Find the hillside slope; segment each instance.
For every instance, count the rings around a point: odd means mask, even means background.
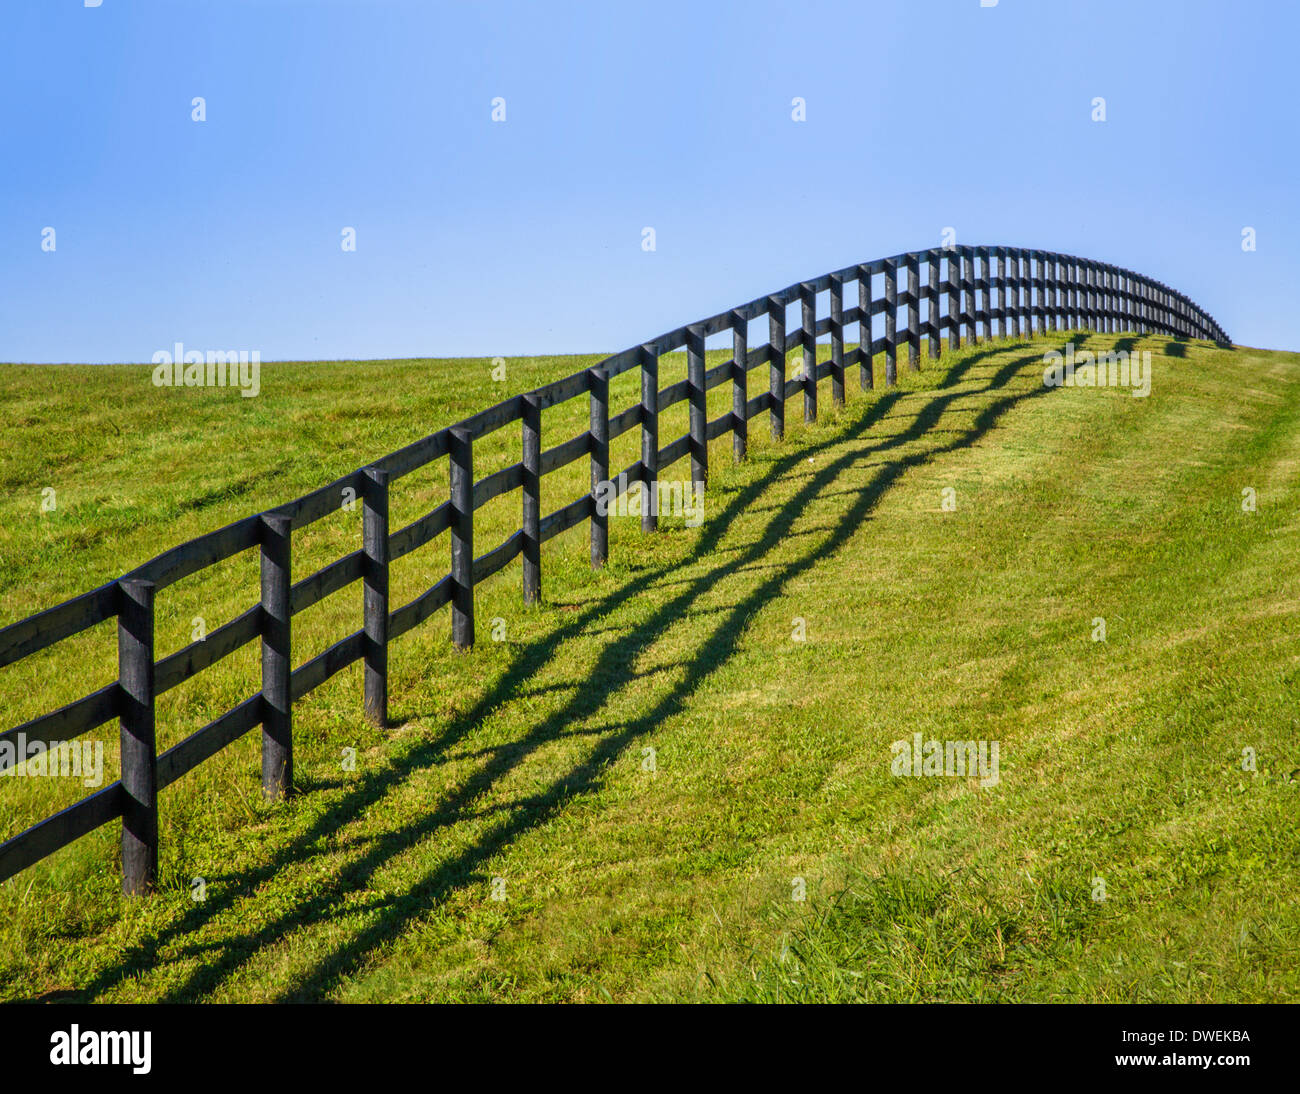
[[[0,998],[319,1000],[806,998],[1108,1000],[1295,999],[1300,993],[1300,713],[1300,554],[1300,356],[1146,337],[1121,343],[1154,354],[1150,393],[1043,385],[1047,350],[1115,348],[1116,338],[1079,333],[970,347],[868,396],[851,389],[849,406],[801,428],[774,446],[756,421],[750,460],[733,468],[725,441],[714,445],[704,525],[643,536],[634,517],[611,519],[611,565],[592,575],[579,529],[544,552],[544,606],[520,606],[518,562],[481,590],[477,649],[452,654],[445,611],[393,647],[390,690],[397,729],[381,733],[361,721],[359,665],[295,706],[299,797],[273,808],[258,801],[254,734],[163,794],[163,894],[132,906],[119,898],[112,826],[0,887]],[[508,383],[494,387],[487,361],[265,366],[258,399],[167,399],[140,369],[0,370],[8,416],[0,425],[0,622],[8,622],[108,579],[172,543],[301,493],[487,403],[593,361],[576,358],[511,362]],[[53,654],[0,671],[9,726],[108,681],[114,669],[112,633],[102,626]],[[184,644],[196,614],[215,627],[256,598],[256,560],[246,558],[182,583],[160,607],[159,653]],[[165,747],[257,687],[255,649],[167,696],[158,731]],[[922,740],[998,742],[998,781],[893,775],[897,746]],[[81,795],[80,787],[0,779],[0,838]],[[294,622],[303,660],[359,623],[359,590],[348,590]],[[395,527],[446,497],[444,463],[394,490]],[[446,537],[394,572],[394,602],[404,602],[446,571]],[[356,546],[357,527],[342,521],[305,537],[296,577]],[[484,549],[515,525],[515,494],[484,510]],[[586,408],[574,403],[543,423],[554,440],[578,430]],[[480,469],[518,456],[514,434],[476,451]],[[545,511],[586,489],[579,465],[544,498]],[[38,511],[44,486],[62,499],[54,514]],[[634,375],[613,404],[632,401]]]

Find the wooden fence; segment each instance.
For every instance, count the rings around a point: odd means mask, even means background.
[[[909,253],[850,267],[798,284],[613,355],[593,367],[499,403],[286,504],[228,525],[165,552],[114,581],[0,630],[0,669],[115,616],[118,626],[118,681],[0,735],[0,742],[64,743],[116,718],[120,723],[121,779],[0,844],[0,882],[112,820],[120,818],[124,892],[151,892],[158,872],[158,792],[260,724],[262,732],[262,789],[275,799],[293,787],[292,704],[354,661],[364,663],[364,711],[376,724],[387,724],[387,645],[450,604],[452,642],[463,650],[474,642],[474,586],[522,555],[523,599],[531,604],[541,596],[541,544],[585,520],[589,522],[592,566],[600,567],[607,555],[607,514],[595,503],[598,484],[654,489],[663,470],[689,455],[693,483],[708,478],[708,442],[731,432],[735,458],[745,457],[749,421],[766,411],[774,438],[784,434],[786,401],[802,393],[804,421],[816,420],[819,382],[829,376],[833,401],[844,402],[846,370],[857,364],[862,388],[874,387],[873,357],[883,355],[885,386],[894,385],[900,348],[919,369],[923,338],[931,358],[940,357],[945,330],[949,347],[994,337],[1013,337],[1059,330],[1148,333],[1229,342],[1223,328],[1189,299],[1154,280],[1108,264],[1035,249],[962,246]],[[260,550],[261,601],[211,634],[159,660],[154,651],[154,602],[159,589],[253,547]],[[155,698],[254,640],[261,642],[261,690],[159,755],[155,743]],[[362,500],[362,546],[297,582],[291,582],[292,535],[339,508],[347,496]],[[292,618],[357,580],[364,586],[362,626],[300,666],[292,667]],[[445,455],[449,464],[450,498],[431,512],[394,532],[388,525],[389,484]],[[424,546],[445,531],[451,540],[451,572],[406,605],[390,608],[389,563]],[[517,488],[521,494],[521,527],[503,542],[475,556],[474,512],[488,501]],[[540,511],[540,478],[585,456],[590,460],[592,491],[543,516]],[[475,479],[475,440],[517,422],[522,430],[522,461]],[[549,448],[542,448],[541,411],[584,395],[590,400],[590,429]],[[642,456],[620,475],[609,475],[609,441],[640,426]],[[610,378],[640,367],[640,401],[611,415],[608,395]],[[689,431],[660,448],[659,413],[685,399],[689,407]],[[661,355],[685,348],[688,378],[661,390],[657,368]],[[707,421],[705,393],[726,382],[733,385],[732,411]],[[733,359],[706,370],[705,339],[730,331]],[[748,373],[768,365],[768,390],[748,396]],[[749,322],[768,317],[768,342],[749,347]],[[802,375],[786,378],[787,353],[802,349]],[[816,365],[817,339],[829,335],[830,360]],[[787,307],[800,304],[801,325],[787,332]],[[859,327],[859,347],[845,352],[844,330]],[[858,305],[845,309],[845,294],[856,282]],[[828,293],[828,315],[817,315],[817,296]],[[644,511],[643,529],[654,530],[657,516]],[[883,316],[883,336],[873,334],[877,316]],[[872,291],[876,277],[883,279],[883,297]]]

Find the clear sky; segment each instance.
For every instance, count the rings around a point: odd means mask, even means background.
[[[960,242],[1035,246],[1114,262],[1165,281],[1208,309],[1239,343],[1300,350],[1300,106],[1295,53],[1300,27],[1295,0],[1001,0],[990,8],[975,0],[593,3],[288,0],[9,0],[0,44],[0,361],[143,361],[180,340],[187,348],[258,350],[264,360],[612,352],[832,268],[936,244],[950,225]],[[1257,250],[1242,251],[1244,227],[1256,229]],[[194,97],[206,100],[206,121],[192,121]],[[642,250],[642,228],[655,229],[655,251]],[[495,97],[505,98],[505,122],[491,120]],[[1105,97],[1106,121],[1091,120],[1097,96]],[[806,101],[806,121],[792,120],[794,98]],[[341,248],[346,227],[356,230],[356,251]]]

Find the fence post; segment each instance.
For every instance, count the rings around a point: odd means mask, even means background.
[[[705,340],[702,327],[692,326],[687,331],[687,344],[689,424],[692,482],[703,484],[708,478],[707,418],[705,380]]]
[[[835,406],[843,406],[845,402],[845,378],[843,324],[843,277],[832,274],[830,286],[830,321],[832,400]]]
[[[1068,318],[1069,328],[1074,331],[1080,328],[1079,279],[1079,262],[1075,259],[1070,259],[1067,264],[1067,287],[1066,292],[1069,314]]]
[[[772,439],[779,441],[783,438],[784,426],[785,346],[785,306],[777,304],[775,298],[769,298],[768,304],[769,324],[769,347],[771,351],[769,378],[770,408],[769,408]]]
[[[1071,288],[1072,284],[1072,260],[1065,256],[1060,256],[1058,264],[1058,286],[1060,301],[1059,303],[1062,329],[1066,331],[1073,329]]]
[[[522,503],[522,515],[523,601],[529,605],[539,603],[541,595],[540,547],[540,511],[541,402],[537,394],[524,395],[522,411],[522,458],[523,474],[521,487]]]
[[[657,526],[658,490],[658,401],[659,397],[658,374],[658,355],[643,345],[641,352],[641,401],[643,417],[641,439],[641,458],[644,469],[641,524],[643,532],[654,532]]]
[[[1043,335],[1046,331],[1043,292],[1043,264],[1040,252],[1032,251],[1027,264],[1030,281],[1030,291],[1029,296],[1031,304],[1028,328],[1031,334]]]
[[[366,717],[380,728],[388,726],[388,675],[389,533],[388,472],[376,467],[365,469],[363,484],[363,547],[365,559],[363,590],[364,636],[364,706]]]
[[[817,417],[817,406],[818,384],[816,354],[816,297],[808,284],[800,284],[802,361],[804,398],[804,421],[808,423],[815,422]]]
[[[1023,256],[1022,272],[1024,333],[1028,337],[1033,337],[1036,331],[1035,290],[1036,283],[1034,276],[1034,251],[1026,250]]]
[[[1047,323],[1049,331],[1056,332],[1059,328],[1059,307],[1057,287],[1057,267],[1055,254],[1050,252],[1045,255],[1046,269],[1046,279],[1045,283],[1046,295]]]
[[[919,268],[919,256],[915,253],[910,253],[907,257],[908,293],[907,328],[909,368],[913,371],[919,370],[920,365],[919,301],[920,291]]]
[[[733,393],[732,404],[733,426],[733,457],[736,462],[745,460],[747,452],[747,432],[748,410],[747,392],[748,322],[737,312],[732,312],[733,351]]]
[[[123,894],[134,896],[152,893],[157,882],[158,840],[155,712],[154,607],[156,585],[150,581],[124,580],[118,582],[118,652],[121,699],[120,724],[120,759],[123,802],[121,845]]]
[[[275,801],[292,792],[293,779],[291,677],[291,520],[281,514],[265,513],[260,520],[261,647],[262,739],[261,760],[263,797]]]
[[[1050,253],[1042,253],[1041,262],[1042,277],[1043,319],[1043,328],[1045,333],[1054,332],[1056,328],[1054,311],[1052,258]]]
[[[1011,337],[1016,338],[1020,337],[1018,280],[1019,274],[1018,252],[1014,249],[1006,248],[1004,252],[1006,265],[1006,271],[1004,279],[1004,308],[1008,331]]]
[[[1099,264],[1088,262],[1088,275],[1091,320],[1090,329],[1101,334],[1104,330],[1103,319],[1104,314],[1103,307],[1102,281]]]
[[[999,339],[1005,339],[1007,335],[1007,302],[1006,279],[1006,249],[998,246],[995,250],[997,261],[996,271],[997,291],[998,335]]]
[[[1020,318],[1023,332],[1026,337],[1032,337],[1033,333],[1031,252],[1026,250],[1021,252],[1020,261],[1019,286],[1020,296]]]
[[[940,256],[931,248],[927,253],[927,290],[929,333],[929,356],[931,360],[937,359],[941,356],[939,301]]]
[[[605,564],[608,554],[608,507],[604,512],[600,512],[601,485],[609,481],[609,420],[608,373],[603,369],[593,368],[589,370],[590,410],[589,416],[591,437],[590,478],[593,503],[590,521],[590,553],[592,569],[599,569]],[[694,434],[694,416],[692,412],[692,434]]]
[[[872,391],[874,384],[873,359],[873,305],[872,276],[869,266],[860,266],[857,271],[859,288],[859,370],[860,386],[863,391]]]
[[[885,261],[885,313],[885,385],[890,388],[895,385],[897,371],[896,332],[897,278],[896,263],[891,259]]]
[[[952,246],[946,252],[949,332],[949,350],[957,350],[960,346],[961,341],[960,326],[960,251]]]
[[[473,439],[470,431],[460,428],[452,428],[449,441],[452,635],[453,645],[459,650],[470,649],[474,643],[473,555]]]
[[[983,314],[982,325],[984,341],[992,340],[991,295],[991,253],[989,248],[985,247],[976,250],[978,265],[982,267],[982,275],[979,280],[979,287],[980,309]]]
[[[967,341],[967,345],[974,345],[978,342],[976,320],[977,307],[976,300],[976,274],[973,248],[962,248],[963,260],[963,272]]]

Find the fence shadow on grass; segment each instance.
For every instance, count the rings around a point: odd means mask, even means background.
[[[166,993],[165,1002],[204,1000],[258,954],[293,931],[330,920],[341,897],[364,888],[379,869],[438,830],[472,815],[471,804],[534,751],[564,734],[569,723],[594,715],[626,680],[623,670],[718,584],[768,557],[773,547],[786,540],[803,510],[848,468],[934,434],[934,426],[956,400],[993,396],[1027,366],[1042,360],[1039,348],[1001,365],[985,385],[973,390],[956,390],[973,368],[988,357],[1028,348],[1028,343],[1011,341],[972,351],[954,363],[936,390],[907,393],[926,399],[904,431],[872,443],[871,429],[894,414],[904,393],[894,389],[878,397],[856,420],[821,442],[779,455],[760,480],[741,488],[719,513],[705,523],[688,559],[645,569],[547,635],[527,645],[480,701],[431,739],[416,746],[394,767],[364,775],[303,833],[290,839],[266,864],[209,886],[209,899],[124,954],[76,994],[91,999],[157,963],[185,956],[201,958],[203,965]],[[971,426],[942,435],[952,439],[882,463],[831,532],[790,563],[781,565],[716,624],[690,661],[684,678],[649,712],[611,729],[590,755],[540,793],[483,811],[515,814],[504,823],[412,884],[400,898],[383,900],[384,915],[294,977],[279,1001],[322,1001],[378,947],[391,940],[448,893],[476,879],[483,864],[527,832],[547,822],[572,799],[598,788],[607,765],[641,736],[683,709],[697,685],[729,659],[753,617],[789,583],[848,542],[887,491],[911,468],[976,443],[1013,407],[1053,389],[1038,385],[1024,394],[1002,396],[977,409]],[[282,870],[309,857],[322,837],[338,832],[416,770],[442,762],[448,749],[465,739],[489,710],[512,698],[570,641],[592,641],[594,627],[683,565],[721,559],[708,573],[689,583],[635,630],[612,639],[600,653],[590,679],[560,710],[544,716],[517,741],[479,754],[491,758],[430,811],[412,822],[368,842],[363,853],[317,891],[294,902],[274,920],[243,935],[173,949],[174,944],[228,911]],[[794,495],[776,508],[761,536],[742,550],[719,555],[715,549],[739,515],[751,511],[773,484],[818,452],[849,444],[851,449],[813,472]],[[1076,347],[1088,337],[1075,334]]]

